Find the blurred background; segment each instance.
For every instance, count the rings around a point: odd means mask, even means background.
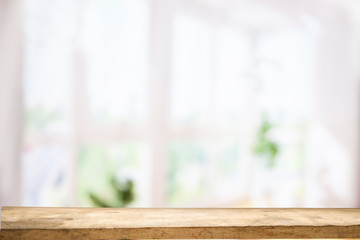
[[[360,1],[350,0],[101,0],[0,0],[0,205],[49,206],[172,207],[360,207],[359,119],[360,87]]]

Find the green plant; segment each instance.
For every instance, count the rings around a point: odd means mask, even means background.
[[[119,182],[113,174],[110,178],[109,183],[111,187],[111,190],[113,194],[113,199],[109,201],[110,200],[106,200],[92,192],[89,193],[89,197],[91,201],[95,207],[106,207],[104,208],[113,207],[125,207],[129,204],[135,200],[134,188],[134,184],[132,180],[128,180],[124,182]]]
[[[270,168],[274,167],[276,163],[276,157],[278,153],[279,149],[278,144],[271,140],[269,136],[269,132],[273,129],[273,125],[268,121],[266,117],[263,118],[263,119],[257,135],[256,141],[253,149],[253,153],[257,156],[266,161],[266,166]]]

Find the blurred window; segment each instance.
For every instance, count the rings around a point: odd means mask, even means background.
[[[137,199],[133,206],[152,206],[154,199],[162,199],[160,205],[173,206],[266,205],[279,206],[296,205],[303,196],[304,181],[303,166],[306,131],[311,110],[311,58],[313,39],[305,27],[281,27],[262,30],[239,26],[216,15],[210,19],[206,13],[207,8],[195,7],[189,1],[180,1],[183,7],[170,10],[170,28],[155,25],[164,23],[154,21],[152,14],[163,1],[131,0],[84,1],[60,0],[38,1],[26,0],[24,86],[25,97],[26,129],[23,156],[24,205],[66,206],[76,204],[90,207],[89,192],[96,192],[106,197],[109,193],[108,178],[113,175],[134,181]],[[279,146],[275,165],[272,169],[263,165],[253,149],[265,116],[271,123],[270,138]],[[155,80],[150,68],[162,57],[161,62],[169,62],[169,78],[161,80],[167,83],[165,89],[158,91],[169,104],[161,111],[151,104]],[[150,54],[156,35],[169,37],[170,54],[161,57]],[[166,122],[160,132],[154,132],[154,120],[166,113]],[[164,184],[157,184],[156,175],[164,176]],[[153,150],[153,146],[159,146],[161,154]],[[154,142],[159,137],[165,141]],[[283,196],[284,188],[288,194]]]

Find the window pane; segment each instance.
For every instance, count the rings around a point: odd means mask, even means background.
[[[217,123],[221,127],[230,127],[239,126],[242,121],[249,118],[251,112],[247,109],[253,107],[254,103],[248,100],[253,89],[249,87],[249,83],[247,77],[251,61],[250,54],[251,49],[249,35],[240,32],[230,28],[221,27],[217,32],[217,39],[216,43],[217,51],[216,82],[216,105],[215,107]]]
[[[172,119],[176,125],[202,125],[207,123],[208,118],[211,107],[210,97],[212,85],[210,83],[213,75],[211,58],[213,60],[213,55],[211,43],[213,36],[210,24],[189,16],[183,15],[176,15],[174,21],[174,28],[172,62],[173,66],[172,71],[171,98],[171,113]]]
[[[94,123],[103,123],[144,124],[147,118],[148,86],[149,73],[148,68],[149,42],[149,7],[147,1],[135,0],[130,1],[126,0],[113,0],[111,1],[90,1],[85,9],[82,21],[81,36],[80,44],[86,57],[86,76],[82,76],[88,81],[87,94],[89,105],[89,113],[90,121]]]
[[[23,194],[24,198],[23,203],[27,206],[65,206],[69,205],[69,184],[68,180],[70,171],[68,162],[69,154],[67,147],[61,144],[53,143],[46,144],[28,144],[24,146],[23,161]]]
[[[313,64],[313,40],[308,33],[300,29],[294,29],[292,30],[284,31],[267,34],[260,38],[258,46],[259,62],[257,70],[262,84],[261,103],[264,108],[270,111],[274,111],[294,120],[306,120],[311,112],[313,103],[312,94],[313,84],[312,80],[313,72],[312,64]]]
[[[263,157],[258,155],[254,156],[254,180],[252,190],[252,199],[254,204],[258,206],[275,206],[282,207],[299,205],[302,201],[304,196],[304,169],[306,136],[308,128],[310,124],[310,114],[312,110],[311,97],[312,86],[311,79],[312,70],[310,66],[312,59],[312,44],[308,35],[300,29],[293,29],[265,34],[258,40],[258,55],[259,61],[256,67],[257,74],[260,82],[260,88],[258,95],[260,110],[267,114],[271,122],[271,129],[269,132],[268,138],[277,145],[278,150],[275,159],[275,164],[271,167],[263,165]]]
[[[204,146],[198,143],[189,141],[190,142],[173,142],[170,146],[168,153],[169,160],[168,167],[168,184],[167,189],[168,201],[170,205],[182,204],[187,203],[192,203],[204,197],[207,192],[206,178],[207,174],[206,167],[207,169],[207,157]]]
[[[112,144],[94,144],[84,145],[80,150],[78,168],[78,196],[80,205],[85,206],[94,206],[90,199],[89,194],[93,193],[101,199],[111,204],[115,203],[118,199],[114,195],[114,190],[110,182],[112,177],[116,178],[118,182],[123,183],[130,179],[134,184],[135,198],[135,202],[132,202],[132,206],[139,206],[144,207],[149,206],[150,196],[150,159],[149,146],[139,143],[114,143]]]
[[[71,1],[61,1],[55,0],[46,2],[40,1],[26,1],[25,22],[24,26],[25,30],[24,83],[25,107],[25,121],[27,133],[36,134],[58,134],[63,135],[69,133],[71,117],[70,115],[71,97],[72,62],[73,44],[75,35],[74,28],[76,24],[76,4]]]
[[[68,138],[71,131],[71,104],[72,97],[71,93],[73,45],[77,23],[77,5],[75,1],[62,0],[42,1],[33,1],[27,0],[25,4],[24,19],[24,72],[23,76],[24,82],[24,111],[25,121],[23,154],[22,158],[23,204],[30,206],[68,206],[70,198],[69,170],[70,166],[69,162],[70,156],[69,145],[63,141]]]
[[[244,166],[245,163],[243,158],[244,150],[240,143],[237,141],[224,140],[226,141],[217,141],[216,145],[218,149],[217,150],[217,154],[215,156],[214,173],[211,177],[211,182],[212,196],[213,202],[225,203],[229,204],[229,201],[239,200],[243,195],[246,190],[246,184],[248,181],[247,177],[246,170],[248,166]]]

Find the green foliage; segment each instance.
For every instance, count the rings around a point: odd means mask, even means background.
[[[269,133],[272,129],[273,127],[269,121],[265,118],[264,119],[257,134],[257,137],[255,145],[253,149],[253,153],[258,156],[267,161],[265,164],[269,167],[271,168],[275,166],[276,162],[276,157],[278,153],[279,149],[278,145],[273,141],[269,138]]]
[[[91,201],[95,207],[102,207],[106,208],[111,207],[115,207],[119,208],[121,207],[125,207],[135,200],[134,188],[134,184],[132,180],[128,180],[125,182],[119,182],[113,174],[110,178],[109,183],[111,187],[113,199],[109,200],[106,200],[96,194],[92,192],[91,191],[88,195]]]

